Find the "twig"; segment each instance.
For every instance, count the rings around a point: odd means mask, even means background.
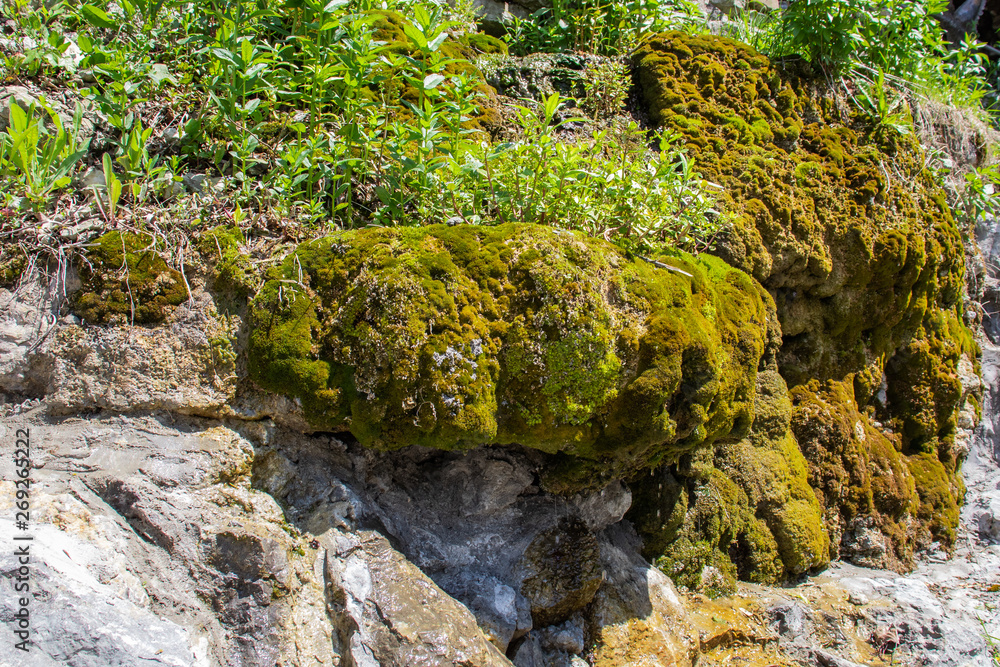
[[[694,275],[680,269],[655,260],[650,259],[641,255],[637,255],[638,258],[659,268],[665,269],[679,273],[688,277],[694,277]]]

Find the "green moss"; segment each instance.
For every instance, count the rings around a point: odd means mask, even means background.
[[[148,324],[162,321],[172,308],[188,300],[188,292],[182,276],[177,270],[170,268],[157,252],[154,239],[150,235],[114,232],[105,233],[79,260],[77,266],[83,286],[71,299],[72,311],[89,323],[127,323]]]
[[[8,288],[16,285],[28,264],[29,258],[27,253],[19,246],[15,244],[0,244],[0,288]]]
[[[241,230],[235,226],[230,225],[217,227],[201,234],[197,240],[196,247],[212,266],[212,289],[217,292],[244,301],[252,292],[257,280],[256,276],[245,249],[245,239]]]
[[[772,359],[757,376],[753,424],[747,436],[738,442],[718,442],[713,448],[699,452],[690,462],[650,476],[642,475],[631,481],[634,502],[628,516],[644,538],[647,557],[655,558],[663,553],[667,563],[685,560],[692,545],[713,550],[712,563],[731,562],[741,579],[769,583],[824,566],[829,560],[829,538],[823,520],[823,511],[809,485],[806,462],[790,430],[791,406],[785,385],[775,368]],[[722,516],[722,522],[705,516]],[[669,565],[666,572],[679,566]]]
[[[299,247],[270,278],[252,307],[249,357],[251,377],[263,387],[298,399],[316,429],[349,430],[365,445],[388,450],[413,444],[449,449],[493,443],[514,443],[572,457],[562,481],[576,477],[575,485],[588,485],[682,453],[734,433],[745,433],[752,418],[754,371],[764,346],[767,295],[753,281],[714,258],[697,260],[684,256],[667,260],[693,277],[632,260],[609,243],[542,227],[512,224],[495,227],[435,226],[418,229],[369,229],[339,233]]]
[[[920,531],[951,521],[952,514],[942,502],[921,501],[921,506],[938,508],[912,523],[914,509],[927,492],[909,472],[902,452],[934,454],[954,483],[956,413],[963,399],[956,366],[962,355],[974,360],[979,353],[962,321],[963,251],[961,238],[942,191],[925,168],[924,153],[913,135],[888,138],[846,99],[836,99],[825,82],[794,66],[782,69],[748,47],[724,38],[667,33],[648,38],[633,58],[635,75],[652,121],[683,136],[695,164],[707,179],[724,187],[723,206],[737,216],[733,230],[718,242],[718,253],[731,264],[753,275],[774,295],[783,341],[776,361],[794,396],[793,432],[809,464],[809,482],[821,500],[838,551],[840,534],[854,525],[874,526],[888,537],[893,547],[882,566],[902,567],[909,563]],[[771,531],[777,538],[778,514],[767,514]],[[947,541],[948,531],[936,526],[933,530]]]
[[[959,517],[959,499],[963,497],[965,490],[959,478],[931,453],[923,453],[907,458],[908,467],[914,478],[919,494],[920,502],[917,516],[925,521],[932,537],[949,546],[954,544]]]

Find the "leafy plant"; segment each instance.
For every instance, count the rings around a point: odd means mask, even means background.
[[[892,134],[903,136],[909,134],[913,128],[913,121],[904,97],[900,93],[893,91],[887,86],[883,70],[878,70],[876,78],[865,86],[863,80],[856,91],[855,100],[858,107],[874,126],[874,134],[881,139]]]
[[[604,118],[613,116],[621,111],[627,98],[631,82],[625,63],[615,60],[607,60],[592,65],[588,65],[583,75],[583,83],[586,94],[582,104],[582,108],[598,118]]]
[[[6,132],[0,132],[0,173],[14,180],[22,190],[26,198],[36,206],[45,202],[53,191],[70,185],[73,167],[86,154],[90,139],[79,144],[78,139],[82,117],[82,108],[77,104],[71,129],[66,131],[60,116],[43,105],[40,110],[32,103],[26,111],[14,102],[9,108],[9,126]]]
[[[528,19],[511,18],[507,28],[512,50],[521,55],[532,52],[556,52],[576,50],[611,56],[629,54],[645,36],[669,29],[690,29],[701,24],[703,16],[697,3],[683,0],[553,0],[552,5],[538,10]]]
[[[123,190],[122,184],[114,172],[113,165],[110,155],[105,153],[102,159],[102,165],[105,184],[105,190],[107,205],[107,210],[104,215],[109,221],[114,222],[117,218],[117,206]]]

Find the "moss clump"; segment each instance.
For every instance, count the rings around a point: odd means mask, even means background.
[[[956,417],[963,399],[956,369],[961,355],[974,360],[978,352],[961,320],[964,261],[961,238],[941,190],[926,169],[922,150],[914,137],[888,132],[804,70],[780,69],[749,47],[724,38],[667,33],[650,38],[637,52],[632,65],[653,122],[682,134],[699,171],[724,188],[723,203],[738,218],[732,230],[719,244],[719,255],[757,278],[774,296],[783,339],[776,361],[795,398],[793,430],[809,464],[809,479],[824,505],[835,551],[851,559],[850,545],[840,546],[840,534],[854,526],[875,526],[893,543],[880,566],[902,567],[909,563],[915,539],[931,524],[950,520],[947,504],[938,504],[934,519],[925,511],[923,528],[910,524],[920,486],[908,472],[905,456],[932,452],[952,476],[957,464],[952,451]]]
[[[633,260],[607,242],[538,226],[510,224],[495,227],[433,226],[417,229],[368,229],[337,233],[299,247],[270,277],[251,307],[249,365],[252,378],[266,389],[297,398],[315,429],[349,430],[365,445],[386,450],[416,444],[451,450],[492,443],[515,443],[571,457],[562,482],[577,487],[600,483],[600,475],[619,475],[678,455],[732,433],[745,433],[752,419],[755,370],[764,346],[767,295],[751,279],[714,258],[669,257],[665,260],[691,276]],[[601,465],[579,468],[579,457]]]
[[[212,266],[212,287],[215,291],[244,301],[252,292],[257,280],[247,255],[244,250],[246,241],[242,231],[236,226],[228,225],[214,228],[203,233],[198,239],[196,247]]]
[[[0,244],[0,288],[7,288],[12,287],[17,284],[24,270],[28,264],[28,256],[24,249],[15,244]]]
[[[790,430],[791,406],[783,380],[774,368],[773,357],[758,375],[753,425],[747,437],[735,443],[722,441],[683,460],[678,466],[632,480],[633,504],[629,517],[645,539],[645,552],[678,584],[707,593],[724,594],[733,588],[736,576],[744,580],[768,583],[824,566],[829,560],[829,541],[820,506],[808,483],[806,463]],[[702,572],[707,565],[716,568],[721,579],[709,577],[703,582]]]
[[[187,300],[188,292],[182,276],[177,270],[170,268],[156,251],[154,239],[148,235],[114,231],[102,235],[78,261],[77,265],[83,287],[71,298],[72,311],[90,324],[113,323],[151,324],[162,321],[171,309]]]

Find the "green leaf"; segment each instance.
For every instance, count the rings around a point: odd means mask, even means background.
[[[93,5],[87,4],[83,4],[80,10],[82,15],[86,21],[97,28],[108,29],[112,29],[117,27],[117,23],[110,18],[108,14],[101,9]]]
[[[426,76],[423,80],[423,88],[426,90],[432,89],[436,87],[445,81],[446,77],[440,74],[431,74]]]
[[[447,37],[447,33],[442,32],[428,44],[428,49],[433,52],[438,50],[438,49]]]
[[[109,153],[105,153],[102,158],[102,166],[104,174],[106,186],[109,184],[109,179],[114,177],[113,173],[112,162],[111,157]]]
[[[170,72],[167,66],[163,64],[158,63],[150,66],[148,73],[149,78],[157,87],[165,81],[169,82],[174,85],[177,85],[177,80]]]
[[[407,23],[403,28],[404,32],[417,47],[421,49],[427,48],[428,44],[427,40],[423,33],[415,25]]]
[[[561,103],[559,92],[555,92],[547,98],[544,105],[544,114],[546,125],[550,122]]]

